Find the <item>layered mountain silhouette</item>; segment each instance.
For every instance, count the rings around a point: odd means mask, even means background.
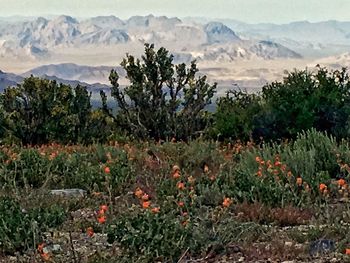
[[[272,59],[277,57],[298,58],[300,55],[277,43],[265,42],[261,40],[243,40],[230,28],[220,22],[210,22],[204,25],[196,23],[186,23],[177,18],[157,17],[151,15],[143,17],[138,15],[127,20],[122,20],[114,16],[96,17],[80,21],[72,17],[63,15],[50,20],[42,17],[29,21],[13,22],[0,21],[0,57],[25,57],[44,60],[60,53],[60,49],[67,48],[76,49],[78,53],[80,49],[113,47],[122,44],[127,44],[131,46],[139,46],[147,42],[156,44],[160,46],[176,46],[178,55],[193,59],[227,60],[231,61],[237,59],[248,59],[255,57],[266,59]],[[220,49],[225,51],[220,54]],[[196,57],[196,53],[201,54]],[[244,52],[240,52],[243,48]]]

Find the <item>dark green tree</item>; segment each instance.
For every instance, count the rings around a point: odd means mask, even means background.
[[[187,139],[191,136],[195,136],[206,128],[205,111],[205,107],[210,104],[216,89],[216,83],[213,85],[208,84],[205,76],[195,77],[198,71],[197,66],[194,60],[188,68],[185,64],[174,65],[173,58],[165,48],[154,50],[154,45],[145,44],[145,53],[140,60],[129,54],[123,60],[121,65],[126,72],[129,85],[122,89],[118,83],[119,77],[116,71],[112,70],[109,78],[112,85],[111,95],[116,101],[119,109],[116,119],[119,126],[129,133],[140,139],[144,139],[153,138],[157,140],[175,137],[179,139]]]
[[[264,109],[255,120],[255,135],[271,139],[288,138],[295,138],[298,133],[315,127],[318,131],[326,131],[338,137],[349,137],[350,95],[350,86],[349,77],[345,69],[330,72],[324,68],[319,67],[315,73],[308,70],[290,72],[283,82],[275,82],[264,87],[262,93],[262,98],[264,102]]]
[[[70,85],[59,84],[54,81],[47,80],[31,76],[31,77],[24,79],[23,83],[16,86],[5,89],[4,93],[0,95],[0,99],[4,114],[4,119],[5,125],[11,133],[14,136],[20,140],[25,144],[45,143],[50,141],[71,142],[78,142],[82,137],[86,137],[88,119],[91,111],[90,99],[90,95],[85,87],[77,86],[74,90]]]
[[[248,140],[251,138],[254,127],[254,118],[261,110],[261,98],[256,94],[250,94],[244,91],[240,90],[231,90],[226,93],[226,96],[218,98],[217,103],[217,108],[214,114],[214,119],[215,123],[214,128],[216,137],[219,136],[219,138],[230,138],[236,140]]]

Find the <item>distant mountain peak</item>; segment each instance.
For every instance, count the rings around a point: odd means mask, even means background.
[[[74,18],[70,16],[66,15],[61,15],[52,20],[54,22],[59,23],[63,23],[78,24],[79,22]]]
[[[37,17],[35,20],[36,23],[40,23],[44,24],[48,22],[48,20],[46,18],[42,17]]]
[[[211,43],[220,43],[224,42],[237,41],[241,39],[236,35],[234,31],[222,23],[220,22],[210,22],[204,26],[204,29],[208,37],[208,41]]]
[[[89,22],[93,24],[94,25],[101,27],[119,27],[124,25],[125,23],[124,21],[117,17],[113,15],[109,15],[111,16],[99,16],[91,18],[85,21],[85,22]]]

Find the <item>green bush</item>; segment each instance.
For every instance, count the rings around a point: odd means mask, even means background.
[[[247,140],[253,137],[257,142],[261,138],[268,140],[274,140],[296,138],[297,134],[310,129],[314,128],[319,131],[324,131],[338,138],[349,137],[350,93],[349,94],[350,85],[349,78],[346,69],[329,71],[325,68],[318,67],[317,72],[312,72],[308,70],[296,71],[289,73],[282,82],[275,82],[266,85],[262,88],[262,92],[257,94],[249,94],[239,91],[230,92],[224,97],[217,99],[218,106],[214,116],[214,126],[211,130],[212,135],[219,135],[224,139],[234,139]]]
[[[169,261],[173,262],[179,258],[186,248],[190,241],[189,238],[190,232],[187,228],[183,226],[175,213],[168,211],[168,213],[162,211],[158,214],[154,214],[149,211],[141,211],[136,208],[130,208],[127,213],[116,220],[113,227],[108,232],[108,241],[111,243],[117,241],[129,256],[136,256],[142,262],[153,262],[153,260],[157,258],[163,261]]]
[[[260,102],[261,98],[255,94],[249,94],[245,92],[241,91],[228,91],[225,97],[220,97],[217,101],[217,108],[214,117],[215,122],[212,133],[213,131],[220,138],[229,138],[233,140],[241,140],[246,141],[250,139],[254,128],[254,124],[255,116],[261,111],[261,107]]]
[[[18,202],[13,199],[9,197],[0,197],[0,249],[2,253],[13,253],[18,251],[22,251],[35,246],[35,237],[39,238],[38,237],[39,230],[35,227],[35,223],[28,213],[23,212]]]
[[[19,140],[24,144],[40,144],[54,141],[58,141],[67,143],[72,142],[93,142],[92,136],[96,136],[96,140],[101,140],[101,135],[108,136],[108,131],[106,117],[102,112],[94,114],[91,108],[91,94],[88,93],[86,87],[78,86],[74,88],[68,85],[55,83],[57,82],[31,76],[24,79],[23,83],[15,87],[8,87],[0,96],[0,114],[1,120],[6,128],[6,136],[13,136]],[[101,128],[98,135],[95,128]],[[105,136],[104,140],[108,139]]]
[[[314,128],[319,131],[326,131],[335,136],[340,137],[346,137],[349,135],[348,130],[349,125],[348,118],[350,111],[349,103],[350,101],[349,90],[350,86],[349,77],[345,70],[329,72],[327,69],[319,67],[317,72],[313,73],[307,70],[291,72],[282,82],[277,82],[264,86],[262,92],[262,98],[265,104],[265,109],[261,114],[255,127],[254,136],[258,137],[262,136],[267,139],[291,138],[295,138],[298,133]]]
[[[13,254],[16,252],[23,252],[28,249],[33,249],[42,240],[41,233],[48,230],[49,228],[56,227],[62,224],[66,217],[66,213],[63,208],[56,204],[45,207],[39,207],[33,208],[28,211],[21,207],[18,201],[10,197],[0,197],[0,249],[1,253],[6,253]]]
[[[185,64],[173,65],[173,56],[163,47],[157,50],[154,49],[154,45],[145,44],[145,54],[138,60],[134,56],[130,55],[123,59],[121,65],[125,71],[130,84],[122,90],[118,84],[119,77],[116,71],[112,70],[109,79],[112,85],[111,93],[112,97],[116,100],[119,110],[115,119],[119,126],[125,131],[137,138],[144,139],[170,139],[174,137],[187,140],[193,137],[197,137],[206,129],[208,124],[205,112],[205,107],[210,104],[216,88],[216,84],[212,85],[208,85],[206,76],[202,76],[196,77],[198,70],[194,60],[188,68]]]
[[[254,223],[250,223],[239,222],[235,220],[229,210],[219,206],[213,207],[209,207],[204,205],[191,210],[185,216],[176,205],[173,199],[169,196],[162,204],[159,213],[153,213],[149,210],[145,210],[134,206],[127,210],[115,220],[111,224],[108,229],[108,242],[112,243],[115,242],[123,249],[122,251],[125,258],[131,259],[135,262],[152,262],[156,261],[169,262],[177,262],[182,255],[186,252],[188,256],[195,257],[208,255],[209,252],[219,253],[224,252],[230,242],[235,242],[253,240],[259,237],[263,231],[261,227]]]
[[[299,205],[306,202],[306,197],[315,199],[319,197],[319,185],[322,183],[329,185],[332,177],[339,178],[340,169],[337,163],[336,152],[344,152],[339,149],[338,145],[334,138],[314,129],[297,135],[297,139],[287,144],[268,143],[261,146],[252,148],[242,153],[234,171],[230,171],[234,179],[232,187],[232,195],[237,197],[240,201],[258,201],[266,204],[279,206],[291,203]],[[298,187],[296,181],[299,176],[303,181],[303,185]],[[311,192],[306,194],[306,185],[310,188]],[[272,166],[267,168],[268,161]],[[261,170],[262,176],[257,173]],[[278,160],[279,164],[275,165]]]

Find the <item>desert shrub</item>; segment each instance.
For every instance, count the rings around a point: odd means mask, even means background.
[[[33,228],[33,222],[29,215],[29,214],[23,212],[18,202],[8,197],[1,197],[0,200],[0,248],[3,253],[12,253],[30,248],[30,247],[34,247],[33,240],[33,236],[37,235],[38,229]]]
[[[66,213],[65,209],[61,206],[57,204],[51,204],[50,206],[36,207],[32,209],[29,213],[30,217],[34,219],[39,228],[40,229],[45,230],[50,228],[54,228],[59,226],[65,221],[66,217]]]
[[[349,77],[346,69],[329,71],[325,68],[318,67],[316,71],[312,72],[308,70],[295,71],[290,73],[280,82],[273,82],[264,86],[261,93],[255,94],[249,94],[239,91],[235,91],[227,93],[226,97],[219,98],[217,102],[218,107],[214,115],[214,125],[211,130],[212,135],[220,135],[222,139],[237,139],[246,140],[252,137],[257,141],[263,138],[266,140],[278,140],[288,138],[296,138],[298,133],[314,128],[319,131],[324,131],[338,138],[348,137],[349,133],[349,117],[350,109],[349,104],[350,100],[349,91],[350,86]]]
[[[22,188],[48,188],[52,189],[61,188],[79,188],[91,191],[106,191],[108,187],[112,194],[120,194],[124,189],[132,184],[135,177],[133,163],[129,160],[127,152],[120,148],[98,145],[87,147],[69,147],[57,144],[37,148],[29,147],[20,149],[16,152],[5,153],[0,151],[0,169],[2,169],[0,176],[0,181],[3,188],[15,191],[17,187]],[[107,166],[110,171],[106,173]]]
[[[228,211],[219,206],[214,208],[204,206],[185,215],[179,211],[179,208],[175,206],[170,197],[168,200],[163,202],[159,213],[154,213],[149,210],[141,209],[135,206],[130,208],[126,213],[115,220],[108,230],[108,240],[110,243],[117,242],[122,248],[125,256],[138,262],[154,262],[154,260],[160,260],[163,262],[176,262],[186,251],[189,256],[207,255],[209,252],[219,253],[225,251],[226,247],[229,242],[236,242],[256,239],[262,232],[262,228],[254,223],[236,222]]]
[[[340,169],[337,163],[336,153],[338,150],[338,145],[333,137],[321,132],[315,130],[311,130],[298,135],[296,140],[286,144],[267,143],[260,146],[251,148],[242,153],[234,171],[229,172],[234,179],[232,187],[232,195],[237,197],[241,201],[246,200],[251,202],[258,201],[267,204],[280,206],[288,203],[301,204],[306,202],[306,197],[319,198],[319,187],[322,183],[329,185],[332,177],[337,179]]]
[[[92,142],[95,135],[97,139],[101,140],[101,135],[108,136],[108,131],[106,118],[99,113],[93,114],[90,101],[91,96],[86,88],[78,85],[74,88],[68,85],[60,84],[52,81],[31,76],[24,79],[23,83],[15,87],[9,87],[0,95],[1,111],[3,116],[2,121],[5,125],[7,132],[7,136],[18,138],[24,144],[40,144],[53,141],[68,142]],[[100,128],[98,135],[96,128]]]
[[[169,212],[161,212],[158,214],[154,214],[149,211],[137,211],[140,209],[135,209],[135,211],[127,211],[129,212],[114,222],[115,226],[109,230],[108,237],[108,241],[112,243],[116,241],[124,248],[126,253],[131,256],[138,256],[140,261],[147,262],[151,262],[155,259],[160,259],[164,261],[173,261],[179,258],[189,240],[189,232],[187,228],[182,225],[178,219],[176,214]]]
[[[220,138],[229,138],[233,140],[241,140],[246,141],[251,138],[254,127],[254,123],[255,117],[261,109],[260,101],[261,99],[259,95],[255,94],[249,94],[240,90],[238,91],[233,90],[227,92],[225,97],[218,98],[216,111],[214,114],[214,122],[215,122],[212,133]]]
[[[122,190],[130,186],[133,182],[133,164],[129,161],[127,153],[121,149],[96,145],[91,152],[86,152],[82,151],[69,154],[62,153],[51,161],[51,177],[50,182],[48,185],[52,187],[75,188],[81,188],[90,191],[96,191],[107,190],[108,187],[112,194],[120,194]],[[105,172],[107,167],[110,172]]]
[[[119,86],[118,81],[119,77],[116,71],[112,70],[109,78],[112,84],[111,95],[116,100],[119,110],[115,118],[119,126],[130,134],[137,138],[146,139],[169,139],[173,137],[184,139],[188,139],[192,136],[195,137],[206,128],[207,124],[204,107],[210,104],[216,88],[216,84],[212,85],[207,84],[206,76],[195,77],[198,70],[194,60],[188,68],[185,64],[173,65],[173,56],[164,48],[155,50],[153,45],[145,44],[145,53],[141,59],[135,59],[135,56],[129,55],[123,59],[121,65],[125,71],[130,84],[122,90]]]
[[[17,201],[11,197],[0,197],[0,251],[3,253],[8,253],[12,254],[16,252],[23,252],[30,248],[34,248],[41,240],[41,233],[52,227],[57,227],[63,223],[66,215],[64,210],[58,205],[53,205],[43,208],[34,208],[28,211],[21,207],[18,201]]]
[[[338,144],[334,136],[322,132],[318,132],[314,129],[310,130],[301,132],[297,135],[297,139],[292,143],[292,148],[297,150],[298,149],[304,149],[305,152],[310,151],[314,152],[315,169],[317,172],[322,171],[328,172],[331,176],[335,178],[339,171],[339,166],[338,168],[336,154],[338,150]]]
[[[340,137],[348,137],[348,118],[350,111],[349,103],[350,99],[348,90],[350,86],[349,79],[346,69],[333,71],[329,72],[326,68],[320,68],[314,73],[307,70],[290,72],[283,82],[274,82],[263,87],[262,94],[262,98],[264,102],[264,109],[255,126],[254,137],[262,136],[267,139],[291,138],[295,138],[298,133],[314,128],[319,131],[326,131],[335,136]]]
[[[8,188],[29,186],[37,188],[41,186],[45,181],[48,175],[50,167],[48,160],[42,157],[37,150],[28,148],[29,149],[23,149],[19,152],[9,156],[5,162],[4,168],[0,178],[4,187]]]

